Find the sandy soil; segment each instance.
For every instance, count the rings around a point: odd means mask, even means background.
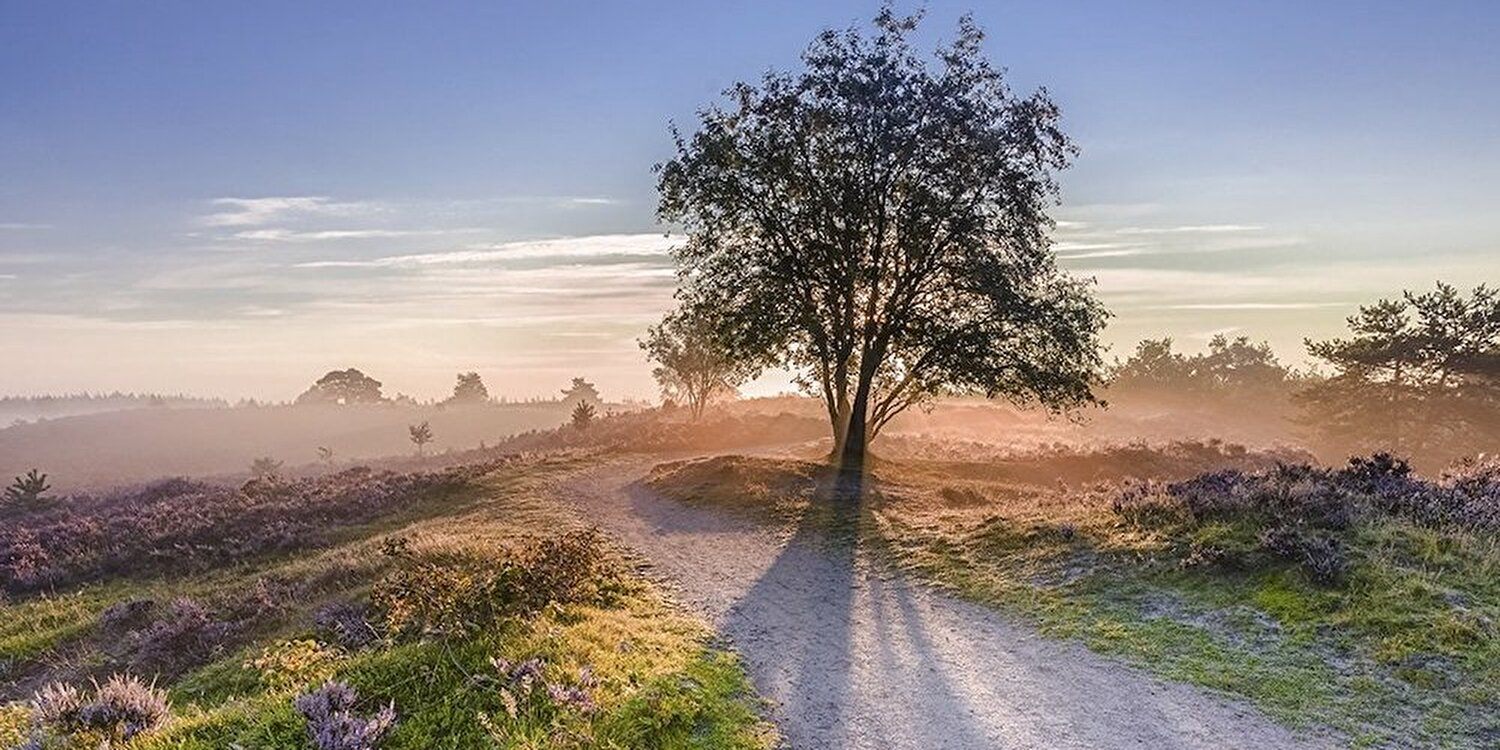
[[[606,465],[568,481],[561,494],[586,517],[641,554],[684,603],[702,612],[742,657],[759,691],[772,702],[771,714],[790,747],[843,749],[956,748],[1252,748],[1256,749],[1330,747],[1339,744],[1327,737],[1298,734],[1276,724],[1249,706],[1187,686],[1163,681],[1069,643],[1048,640],[996,612],[935,591],[870,560],[850,544],[830,541],[822,531],[804,527],[788,533],[713,509],[692,507],[658,496],[636,483],[652,462],[625,460]]]

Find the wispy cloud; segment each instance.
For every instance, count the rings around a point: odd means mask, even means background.
[[[1321,302],[1304,301],[1300,302],[1239,302],[1217,303],[1192,303],[1155,306],[1147,309],[1172,310],[1283,310],[1312,309],[1350,306],[1348,302]]]
[[[12,222],[0,222],[0,230],[43,230],[52,229],[54,225],[38,223]]]
[[[330,260],[312,261],[295,264],[297,268],[410,268],[436,266],[483,264],[525,259],[582,259],[608,257],[665,257],[678,240],[659,234],[622,234],[512,242],[440,252],[389,256],[362,260]]]
[[[339,240],[435,236],[481,232],[486,230],[478,228],[432,229],[351,229],[297,230],[277,228],[239,231],[231,235],[236,239],[264,242],[313,242]]]
[[[1165,227],[1124,227],[1112,231],[1118,235],[1160,235],[1183,234],[1216,234],[1254,232],[1265,228],[1258,225],[1226,224],[1207,224],[1205,225],[1185,225]]]
[[[293,218],[345,216],[374,212],[378,208],[375,204],[364,202],[345,202],[335,201],[325,196],[276,196],[257,198],[224,197],[213,200],[212,204],[218,211],[203,217],[200,221],[203,225],[213,227],[261,226]]]

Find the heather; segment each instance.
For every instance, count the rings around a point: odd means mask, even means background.
[[[0,530],[0,588],[13,594],[64,587],[109,577],[134,576],[165,569],[181,572],[244,562],[255,557],[327,545],[337,539],[342,529],[379,520],[444,498],[467,487],[475,470],[458,468],[438,472],[398,473],[357,468],[319,477],[293,480],[259,479],[234,488],[183,479],[164,480],[137,490],[63,499],[41,509],[16,514]]]
[[[0,738],[39,742],[31,748],[93,747],[108,733],[114,748],[212,750],[238,746],[366,750],[500,746],[765,748],[772,740],[738,662],[710,647],[707,630],[633,573],[603,536],[591,530],[552,496],[551,482],[580,465],[575,457],[519,457],[435,474],[341,473],[316,481],[283,482],[276,492],[255,481],[238,490],[181,482],[58,505],[24,519],[28,526],[53,523],[88,506],[123,513],[114,503],[202,503],[219,492],[269,504],[294,518],[286,527],[308,534],[292,546],[260,548],[227,564],[214,549],[121,575],[95,568],[98,580],[55,594],[42,589],[0,604],[0,674],[10,703],[0,715]],[[538,681],[522,690],[499,664],[543,664]],[[405,488],[404,499],[381,507],[381,488]],[[256,539],[245,525],[225,518],[227,535]],[[110,709],[79,713],[95,701],[94,680]]]

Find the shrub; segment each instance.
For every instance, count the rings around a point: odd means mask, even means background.
[[[282,690],[304,686],[330,677],[340,656],[334,649],[309,639],[300,639],[280,642],[263,648],[259,655],[246,661],[244,667],[258,672],[263,683],[274,690]]]
[[[162,728],[170,716],[170,706],[164,692],[132,676],[116,674],[102,685],[94,682],[92,695],[87,695],[73,686],[59,683],[42,688],[32,698],[34,732],[29,744],[22,747],[47,748],[59,745],[113,747]]]
[[[233,624],[219,621],[202,605],[190,598],[179,598],[171,603],[164,615],[143,629],[133,632],[129,638],[130,664],[137,671],[173,675],[207,660],[221,648],[235,629]]]
[[[475,563],[418,556],[404,550],[399,553],[400,567],[377,582],[371,599],[390,633],[410,636],[431,635],[445,636],[460,635],[487,630],[505,619],[530,616],[553,604],[567,604],[600,600],[618,578],[607,558],[602,535],[596,529],[570,532],[505,552],[498,560]]]
[[[388,704],[371,716],[363,717],[353,713],[358,700],[357,692],[344,682],[330,681],[319,688],[296,697],[292,705],[305,720],[308,735],[313,745],[320,750],[375,750],[382,738],[396,722],[396,715],[393,704]]]
[[[326,640],[352,651],[366,647],[378,639],[378,634],[368,618],[368,608],[353,604],[340,602],[323,606],[314,614],[314,625],[321,636]]]

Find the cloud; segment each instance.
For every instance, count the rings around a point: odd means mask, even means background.
[[[620,234],[510,242],[442,252],[390,256],[364,260],[326,260],[297,263],[296,268],[413,268],[439,266],[489,264],[520,259],[582,259],[612,257],[666,257],[678,240],[659,234]]]
[[[1264,227],[1257,225],[1225,224],[1208,224],[1206,225],[1186,225],[1167,227],[1125,227],[1114,230],[1114,233],[1121,235],[1159,235],[1182,234],[1215,234],[1253,232],[1262,230]]]
[[[0,230],[41,230],[52,229],[54,225],[35,223],[13,222],[0,222]]]
[[[378,209],[375,204],[360,202],[336,202],[325,196],[281,196],[277,197],[247,198],[229,197],[214,199],[211,204],[221,209],[217,212],[203,217],[199,222],[206,226],[219,227],[261,226],[293,218],[328,216],[346,216],[372,212]]]
[[[4,273],[0,275],[0,280],[14,280],[18,278],[18,276],[14,274]]]
[[[1318,302],[1304,301],[1302,302],[1240,302],[1218,303],[1193,303],[1156,306],[1148,309],[1171,310],[1239,310],[1243,311],[1260,310],[1284,310],[1313,309],[1350,306],[1347,302]]]
[[[237,239],[270,242],[311,242],[354,239],[367,239],[430,236],[480,232],[485,230],[477,228],[402,230],[398,229],[341,229],[319,230],[295,230],[275,228],[248,230],[234,233],[233,237]]]

